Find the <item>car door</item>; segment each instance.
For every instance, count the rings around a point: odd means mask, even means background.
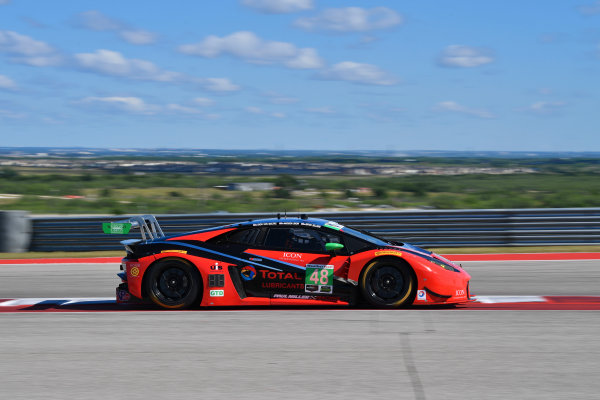
[[[280,270],[263,270],[257,271],[257,281],[252,283],[253,289],[258,289],[255,285],[259,285],[264,294],[276,298],[302,298],[296,296],[336,295],[336,288],[340,287],[335,281],[335,276],[343,276],[344,268],[348,268],[349,257],[343,250],[335,253],[326,250],[326,243],[342,243],[343,239],[339,234],[327,232],[321,229],[311,228],[299,225],[268,227],[261,247],[247,249],[246,253],[255,259],[265,263],[270,262]]]

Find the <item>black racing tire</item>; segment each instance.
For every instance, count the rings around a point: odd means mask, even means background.
[[[145,282],[146,293],[153,302],[161,307],[173,309],[183,309],[199,303],[199,294],[201,293],[202,285],[200,274],[196,268],[188,263],[177,259],[165,259],[159,261],[152,266]]]
[[[415,298],[417,286],[416,279],[410,266],[405,261],[386,258],[372,261],[364,268],[360,281],[360,288],[363,298],[372,305],[380,307],[392,308],[396,308],[412,304]]]

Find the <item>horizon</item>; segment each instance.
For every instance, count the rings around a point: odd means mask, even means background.
[[[153,155],[158,156],[162,155],[203,156],[218,156],[224,153],[227,157],[244,156],[261,156],[266,155],[271,156],[275,155],[284,156],[340,156],[375,157],[379,156],[394,157],[421,157],[426,158],[447,157],[451,158],[458,157],[475,158],[479,157],[490,158],[516,158],[573,157],[577,158],[584,157],[600,158],[600,152],[594,151],[507,151],[485,150],[472,151],[450,150],[407,150],[403,151],[387,150],[323,150],[315,149],[283,150],[257,149],[217,149],[199,148],[195,149],[175,148],[118,148],[86,147],[49,147],[41,146],[9,147],[1,146],[0,151],[0,156],[15,156],[21,153],[31,156],[43,157],[45,155],[88,155],[92,153],[107,155],[114,153],[119,156],[123,154],[130,155]],[[160,152],[165,154],[154,154]]]

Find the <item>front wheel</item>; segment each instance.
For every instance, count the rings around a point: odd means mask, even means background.
[[[360,280],[360,287],[362,294],[366,301],[373,305],[393,308],[412,304],[415,297],[416,287],[416,282],[409,265],[402,261],[386,259],[373,261],[366,266]]]
[[[200,291],[201,281],[199,274],[196,268],[189,264],[179,260],[168,259],[157,262],[151,269],[148,277],[146,280],[146,290],[151,300],[156,304],[162,307],[176,309],[187,308],[197,302]]]

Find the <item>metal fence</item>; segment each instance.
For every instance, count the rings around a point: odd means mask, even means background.
[[[370,231],[380,236],[399,241],[404,241],[427,247],[564,245],[583,245],[600,244],[600,208],[573,208],[569,209],[495,209],[473,210],[434,210],[367,212],[308,213],[309,216],[333,220],[345,225]],[[139,232],[135,231],[127,235],[102,235],[101,223],[123,219],[128,216],[97,216],[93,217],[32,217],[33,229],[30,251],[84,251],[121,249],[120,240],[139,237]],[[222,214],[178,215],[156,215],[166,235],[186,232],[220,225],[267,217],[274,217],[274,213],[248,214]]]

